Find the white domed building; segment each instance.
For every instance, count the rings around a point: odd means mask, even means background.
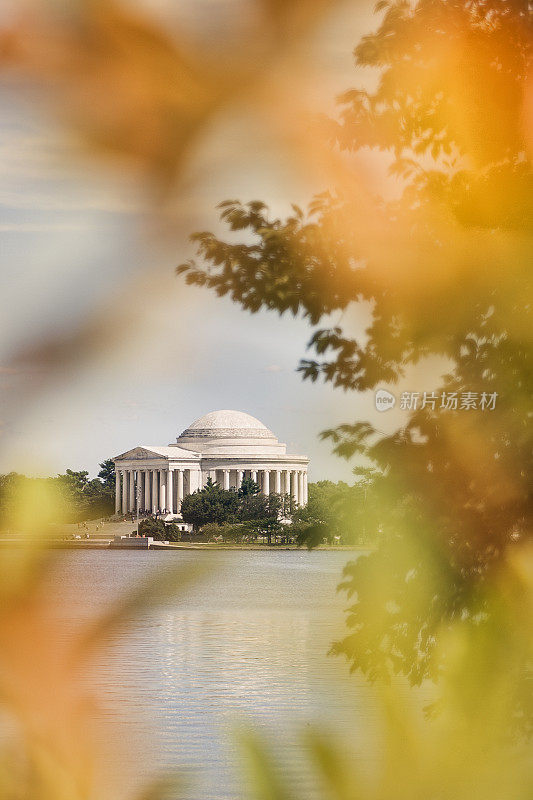
[[[286,454],[286,448],[266,426],[250,415],[239,411],[223,410],[209,413],[194,422],[180,434],[175,443],[165,447],[155,446],[139,446],[114,458],[116,474],[116,513],[127,513],[142,509],[149,511],[165,511],[171,515],[178,515],[183,497],[204,487],[209,477],[225,489],[238,489],[245,477],[255,480],[263,494],[276,493],[289,493],[298,505],[307,504],[307,471],[309,460],[306,456]]]

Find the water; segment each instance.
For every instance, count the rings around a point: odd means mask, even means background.
[[[124,635],[99,654],[89,678],[99,697],[99,715],[118,729],[120,757],[113,747],[108,748],[107,781],[116,781],[115,796],[127,796],[132,786],[139,787],[155,774],[178,769],[188,776],[187,800],[235,800],[245,796],[235,730],[249,724],[265,736],[288,781],[302,799],[317,796],[315,780],[305,755],[301,734],[313,724],[342,739],[339,745],[354,754],[365,752],[367,760],[378,717],[374,695],[362,680],[349,675],[345,661],[327,656],[330,643],[343,634],[345,597],[335,592],[344,564],[355,554],[331,551],[308,552],[280,550],[276,551],[166,552],[89,551],[61,553],[49,586],[69,622],[76,627],[150,572],[164,569],[175,559],[192,566],[199,561],[210,566],[207,575],[184,596],[156,609],[142,610]]]

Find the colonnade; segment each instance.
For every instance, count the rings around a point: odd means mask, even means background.
[[[170,513],[178,513],[185,493],[185,484],[187,480],[189,490],[191,485],[190,470],[161,468],[137,469],[123,469],[116,467],[115,513],[131,513],[140,508],[150,512],[163,511]]]
[[[205,471],[169,468],[123,469],[117,465],[116,470],[116,486],[115,513],[135,513],[139,508],[153,513],[159,511],[174,514],[179,513],[184,496],[206,485],[209,477],[226,490],[240,488],[243,478],[250,478],[259,485],[260,492],[265,495],[272,493],[290,494],[296,505],[307,505],[307,471],[300,469],[215,469]]]

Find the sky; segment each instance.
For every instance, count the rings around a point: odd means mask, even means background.
[[[370,419],[387,432],[399,424],[402,414],[376,415],[373,393],[345,394],[324,384],[304,382],[295,371],[313,331],[305,320],[262,312],[252,316],[230,302],[200,289],[188,287],[174,273],[175,266],[192,254],[186,235],[197,229],[217,229],[216,203],[229,197],[266,200],[275,213],[283,214],[293,201],[304,204],[322,187],[319,174],[307,175],[272,143],[254,112],[231,111],[220,117],[197,146],[174,204],[177,222],[174,236],[161,236],[148,215],[136,182],[118,169],[86,159],[44,109],[6,84],[0,87],[0,266],[2,277],[0,328],[0,472],[15,470],[32,474],[55,474],[69,468],[97,472],[99,462],[140,444],[165,445],[172,442],[191,422],[209,411],[227,408],[249,412],[273,430],[289,451],[310,456],[310,479],[352,480],[352,466],[332,455],[330,443],[320,441],[319,432],[342,422]],[[356,74],[351,53],[359,35],[371,26],[370,4],[347,4],[347,11],[331,16],[312,43],[314,70],[308,85],[313,104],[331,111],[334,94],[372,77]],[[40,375],[8,367],[13,354],[48,336],[73,336],[78,324],[101,320],[106,339],[87,357],[81,358],[47,384]],[[200,37],[214,4],[204,1],[179,5]],[[341,321],[361,337],[370,319],[368,307],[348,310]],[[165,18],[177,5],[137,0]],[[320,324],[339,323],[339,315]]]

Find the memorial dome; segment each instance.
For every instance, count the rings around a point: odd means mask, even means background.
[[[184,438],[226,437],[235,438],[275,438],[274,434],[262,423],[254,417],[246,413],[233,410],[220,410],[206,414],[189,425],[180,435],[178,440]]]
[[[139,445],[115,457],[115,510],[117,514],[130,513],[140,508],[153,514],[163,512],[170,520],[180,513],[183,498],[207,486],[208,478],[226,490],[239,489],[245,477],[253,480],[263,494],[291,494],[296,505],[305,505],[307,501],[307,469],[309,460],[306,456],[287,454],[286,444],[279,442],[275,434],[258,419],[244,412],[232,410],[218,410],[207,414],[194,421],[180,434],[175,443],[164,446],[151,446]]]
[[[268,453],[276,451],[280,452],[284,446],[280,445],[274,433],[255,417],[243,412],[232,410],[220,410],[206,414],[189,425],[180,435],[175,443],[182,448],[205,452],[210,451],[229,452],[228,448],[237,448],[234,453],[245,452],[240,448],[262,448],[262,452]]]

